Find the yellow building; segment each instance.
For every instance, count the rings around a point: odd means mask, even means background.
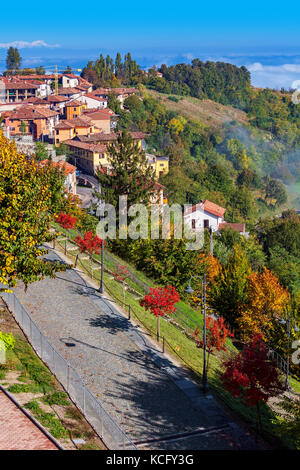
[[[147,160],[150,167],[154,170],[156,179],[158,179],[162,176],[169,173],[169,158],[167,157],[157,156],[150,154],[146,154]]]
[[[77,132],[76,138],[65,140],[64,143],[68,145],[70,155],[73,159],[75,165],[80,167],[89,174],[96,174],[99,166],[105,167],[109,168],[109,163],[107,159],[106,151],[107,145],[117,140],[117,133],[107,133],[99,132],[89,135],[81,135]],[[142,148],[142,141],[145,135],[144,133],[138,132],[132,132],[131,134],[135,142],[137,142],[140,148]]]
[[[80,103],[82,102],[75,100],[73,100],[65,104],[65,111],[66,119],[69,120],[80,117],[83,112],[87,107],[85,103]]]
[[[79,167],[88,174],[92,174],[95,175],[100,165],[107,166],[108,164],[106,153],[106,146],[102,144],[97,143],[93,143],[83,142],[79,140],[68,140],[64,142],[68,147],[73,161],[76,167]]]
[[[60,121],[60,123],[55,126],[55,145],[59,145],[67,140],[71,139],[77,136],[89,136],[95,133],[99,133],[101,129],[96,126],[91,119],[85,116],[81,116],[81,117],[68,120],[64,120]]]

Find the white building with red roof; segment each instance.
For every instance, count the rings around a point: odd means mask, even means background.
[[[225,223],[224,216],[226,209],[208,200],[204,200],[193,206],[185,210],[184,219],[189,228],[193,230],[202,230],[205,228],[212,228],[213,231],[218,231],[221,224]]]

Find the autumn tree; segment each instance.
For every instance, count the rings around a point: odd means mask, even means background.
[[[94,254],[100,254],[101,252],[102,242],[104,247],[105,243],[105,242],[95,234],[94,236],[92,231],[90,231],[85,233],[83,237],[79,236],[75,237],[74,240],[77,244],[79,248],[82,253],[87,253],[91,256]]]
[[[251,272],[245,252],[240,245],[234,245],[232,252],[228,259],[227,265],[220,271],[219,275],[215,278],[208,291],[208,301],[210,306],[216,310],[219,315],[223,316],[225,320],[229,323],[232,328],[236,328],[238,324],[237,321],[241,313],[241,308],[244,304],[246,299],[247,281],[247,277]]]
[[[226,351],[226,339],[233,336],[232,332],[226,327],[223,317],[216,319],[210,316],[206,318],[206,350],[208,351],[206,369],[208,372],[210,355],[216,351]],[[198,327],[197,327],[194,334],[194,338],[196,343],[197,348],[203,348],[204,344],[203,338],[200,338],[200,331]]]
[[[262,425],[260,407],[261,403],[266,403],[269,398],[280,394],[284,392],[285,386],[275,362],[269,358],[267,349],[260,336],[255,336],[251,342],[245,346],[243,350],[230,359],[223,362],[224,370],[221,376],[221,381],[225,389],[229,391],[234,397],[239,397],[250,407],[255,406],[257,410],[258,422],[259,431],[262,431]]]
[[[250,340],[255,336],[260,335],[263,340],[270,342],[274,333],[278,328],[278,319],[287,305],[289,300],[289,293],[280,284],[277,277],[272,272],[265,268],[261,273],[253,272],[247,277],[247,288],[246,290],[247,300],[242,309],[241,314],[237,321],[242,338],[246,341]]]
[[[150,288],[149,293],[145,295],[143,299],[140,301],[140,305],[157,317],[157,339],[159,342],[160,334],[160,318],[166,315],[170,315],[176,311],[176,307],[175,305],[180,299],[179,295],[174,287],[167,285],[166,287],[162,287]]]
[[[200,253],[197,258],[196,262],[198,266],[197,270],[201,276],[206,273],[206,278],[208,283],[212,283],[216,277],[220,274],[222,267],[217,258],[209,254],[205,253]],[[195,288],[194,292],[191,297],[192,303],[198,305],[200,305],[202,301],[202,290],[201,283],[195,279]]]
[[[49,241],[54,237],[50,233],[50,225],[52,217],[49,211],[52,193],[50,171],[49,167],[41,167],[35,160],[29,160],[23,155],[17,152],[15,145],[7,140],[0,132],[0,260],[0,282],[6,286],[13,287],[20,279],[27,288],[28,284],[48,276],[54,277],[56,272],[67,268],[59,263],[47,261],[42,256],[48,252],[42,246],[45,242]]]
[[[63,229],[69,230],[75,227],[76,223],[76,218],[71,216],[70,214],[66,214],[62,212],[58,215],[60,216],[57,216],[56,221]]]

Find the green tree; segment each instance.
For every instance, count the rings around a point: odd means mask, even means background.
[[[7,71],[14,73],[18,70],[20,69],[22,60],[20,55],[18,49],[10,46],[7,53],[6,64]]]
[[[21,119],[20,130],[24,136],[25,132],[26,134],[26,128],[27,130],[25,122],[22,120]]]
[[[46,146],[43,142],[38,141],[36,142],[35,143],[35,156],[36,160],[41,161],[42,161],[49,158],[48,152]]]
[[[266,200],[271,202],[274,206],[279,206],[283,204],[287,201],[287,194],[284,186],[279,180],[273,179],[268,176],[265,179],[265,198]]]
[[[110,203],[117,207],[120,196],[126,195],[128,199],[128,207],[133,204],[138,203],[148,203],[153,193],[154,183],[154,175],[153,171],[147,162],[145,153],[127,132],[123,132],[118,135],[116,142],[107,147],[107,158],[110,170],[101,167],[97,174],[101,187],[101,193],[107,203]]]
[[[209,305],[216,310],[219,315],[223,316],[226,321],[235,329],[237,326],[237,320],[240,315],[242,306],[243,306],[246,300],[247,277],[251,271],[246,254],[240,245],[234,245],[231,255],[229,256],[227,265],[224,267],[211,285],[208,292],[208,297]]]
[[[57,271],[62,271],[67,268],[59,263],[45,260],[42,256],[48,251],[40,247],[46,242],[54,238],[50,233],[50,224],[52,217],[50,212],[52,192],[49,175],[50,168],[41,166],[34,160],[29,160],[17,152],[14,144],[10,142],[0,134],[0,262],[0,282],[6,286],[11,287],[15,286],[18,280],[22,281],[26,286],[30,283],[48,276],[54,277]]]

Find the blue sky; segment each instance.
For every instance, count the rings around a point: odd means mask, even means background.
[[[198,46],[269,46],[274,47],[287,45],[291,46],[300,45],[298,31],[300,7],[296,1],[289,1],[285,6],[276,1],[254,0],[250,2],[236,1],[201,1],[152,0],[148,2],[137,1],[89,2],[85,4],[81,1],[67,2],[52,0],[49,4],[33,0],[28,5],[21,2],[13,3],[20,14],[14,16],[13,21],[1,22],[0,42],[8,42],[17,40],[30,41],[41,39],[50,44],[59,44],[63,47],[117,47],[121,44],[128,47],[137,46],[147,48],[153,46],[179,47]],[[1,17],[11,18],[11,2],[4,2],[1,6]]]
[[[284,5],[276,1],[252,0],[252,2],[234,1],[201,1],[153,0],[149,2],[133,1],[127,2],[116,0],[112,2],[84,2],[75,0],[70,3],[53,0],[47,5],[35,0],[31,0],[27,6],[21,1],[13,3],[20,14],[14,16],[13,21],[2,21],[0,31],[0,69],[5,58],[7,46],[16,42],[24,58],[23,65],[33,65],[40,61],[48,64],[52,62],[84,64],[88,58],[95,59],[101,52],[114,54],[119,50],[124,53],[129,50],[145,65],[162,62],[172,63],[181,60],[187,60],[197,57],[205,59],[222,59],[252,67],[254,76],[264,79],[266,74],[276,80],[275,74],[279,75],[278,81],[283,83],[293,79],[298,72],[297,68],[293,71],[282,68],[283,65],[300,64],[300,37],[299,33],[300,3],[292,0]],[[1,8],[1,18],[11,18],[11,3],[5,1]],[[265,67],[282,67],[279,69],[269,69]]]

